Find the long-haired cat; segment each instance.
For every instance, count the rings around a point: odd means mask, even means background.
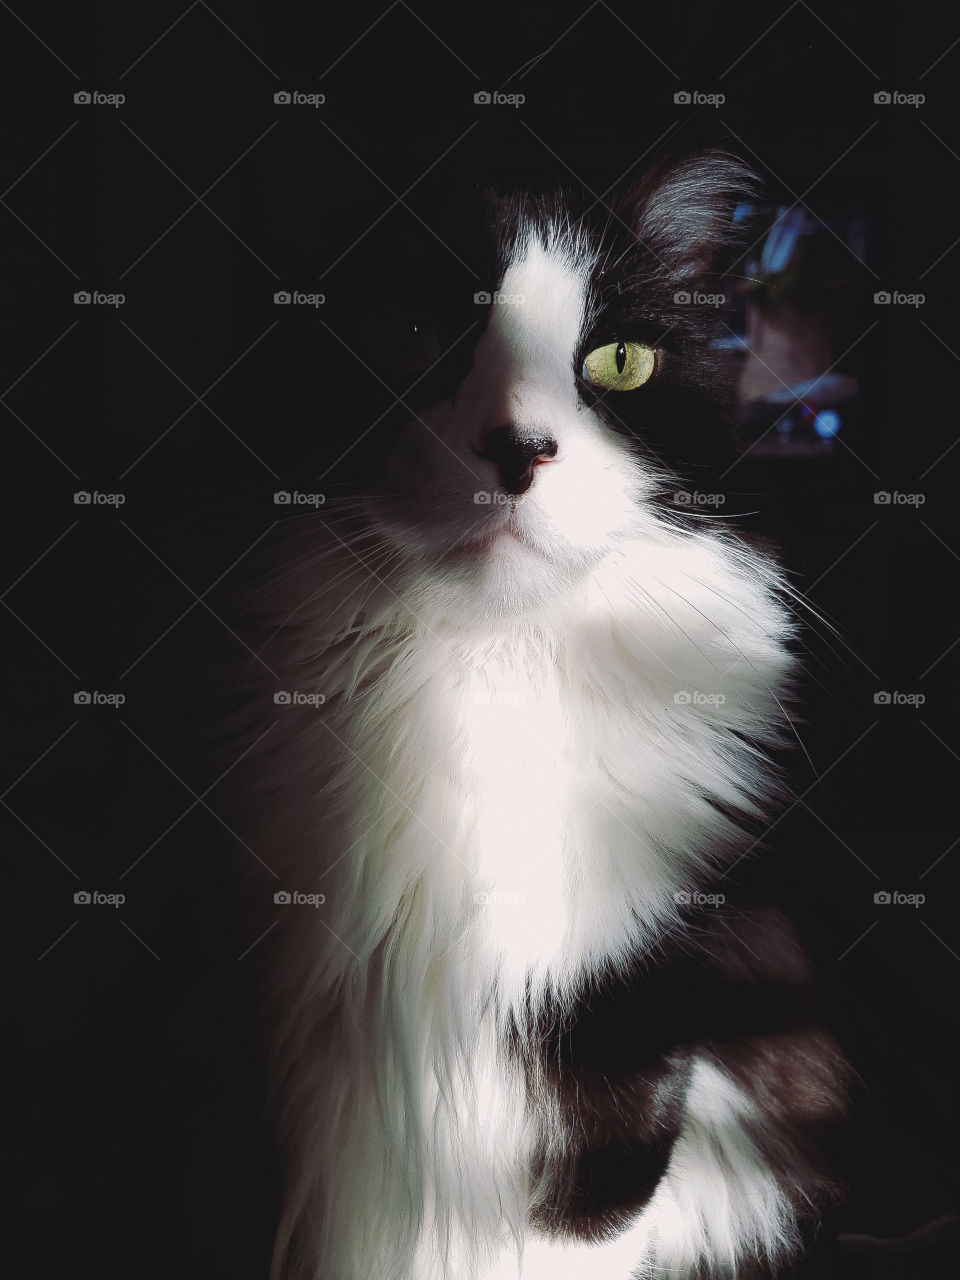
[[[364,247],[350,303],[328,326],[344,381],[374,379],[393,394],[381,421],[349,419],[349,393],[329,424],[365,472],[352,500],[307,508],[259,600],[269,608],[251,748],[241,768],[250,844],[275,873],[253,895],[270,1084],[285,1186],[273,1280],[540,1280],[771,1276],[794,1262],[834,1190],[825,1150],[844,1110],[844,1063],[811,1016],[807,962],[778,913],[734,900],[724,872],[752,847],[780,793],[771,755],[784,738],[793,664],[789,589],[772,559],[732,532],[690,485],[725,449],[714,268],[751,178],[736,159],[714,150],[661,161],[607,206],[572,192],[486,193],[481,210],[487,245],[467,261],[475,287],[397,247],[390,262]]]

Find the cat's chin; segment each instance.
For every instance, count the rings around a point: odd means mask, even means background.
[[[531,538],[521,533],[503,533],[481,551],[473,553],[468,570],[469,590],[460,597],[467,613],[476,606],[481,617],[493,615],[516,620],[549,614],[562,607],[562,602],[576,594],[609,553],[605,550],[551,547],[548,553]]]
[[[474,535],[459,545],[459,551],[463,559],[481,569],[487,568],[492,572],[536,572],[545,568],[558,569],[575,568],[583,562],[583,555],[579,550],[560,544],[547,542],[534,531],[515,521],[478,536]]]
[[[467,548],[474,550],[478,555],[501,556],[510,556],[522,553],[543,556],[543,549],[525,528],[519,522],[511,521],[465,544]]]
[[[488,510],[478,523],[457,529],[456,522],[443,520],[426,525],[398,518],[396,510],[372,512],[372,524],[398,554],[407,570],[396,569],[398,582],[409,572],[414,580],[429,583],[430,599],[440,612],[461,621],[525,617],[555,608],[605,561],[627,533],[599,528],[597,521],[565,531],[564,522],[539,511],[504,507]]]

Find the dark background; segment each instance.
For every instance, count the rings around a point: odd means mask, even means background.
[[[744,460],[726,481],[756,530],[774,536],[800,590],[839,630],[828,648],[817,639],[801,734],[813,765],[795,759],[795,804],[767,839],[770,886],[796,917],[815,959],[826,1010],[862,1080],[849,1160],[851,1194],[839,1230],[897,1236],[956,1210],[957,860],[960,743],[954,697],[958,666],[957,395],[956,283],[959,21],[928,6],[844,6],[684,3],[656,13],[642,6],[334,6],[180,1],[141,8],[116,4],[0,8],[4,145],[0,304],[5,538],[2,573],[6,740],[0,816],[10,877],[5,1037],[11,1066],[15,1232],[32,1251],[29,1274],[264,1276],[277,1199],[251,1031],[248,957],[232,923],[227,883],[246,852],[195,778],[189,746],[199,712],[185,692],[218,681],[191,638],[252,544],[277,519],[273,490],[305,486],[334,459],[329,407],[369,393],[359,364],[348,369],[318,310],[274,307],[275,290],[349,289],[352,243],[374,219],[431,218],[426,184],[393,204],[447,149],[509,173],[548,172],[601,193],[665,132],[690,143],[724,140],[758,170],[773,204],[801,200],[822,221],[863,215],[866,252],[847,261],[858,305],[855,346],[842,363],[863,388],[833,452],[819,459]],[[950,1241],[921,1253],[825,1256],[818,1275],[912,1276],[957,1264]],[[924,307],[873,307],[878,289],[925,293]],[[678,89],[726,94],[721,108],[674,105]],[[523,107],[474,105],[478,89],[525,93]],[[323,107],[274,105],[275,91],[324,92]],[[75,891],[124,892],[122,908],[74,904]],[[926,94],[923,107],[874,104],[878,89]],[[77,290],[125,293],[123,306],[74,305]],[[124,494],[123,507],[74,505],[77,490]],[[924,494],[924,506],[876,506],[876,490]],[[877,690],[924,694],[922,707],[875,705]],[[77,690],[125,694],[123,707],[74,704]],[[73,103],[77,90],[126,94],[123,106]],[[921,907],[874,903],[880,890],[926,894]]]

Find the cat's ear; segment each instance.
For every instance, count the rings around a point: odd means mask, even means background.
[[[707,150],[679,159],[661,161],[628,194],[628,207],[639,242],[671,278],[690,283],[711,272],[721,251],[740,237],[733,221],[738,206],[756,196],[759,183],[752,171],[734,155],[718,150]]]

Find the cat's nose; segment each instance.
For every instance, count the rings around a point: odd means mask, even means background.
[[[504,426],[489,431],[484,435],[479,455],[493,462],[498,470],[502,487],[509,493],[517,495],[525,493],[533,483],[534,467],[540,462],[545,462],[555,457],[559,448],[555,439],[543,432],[522,432],[513,426]]]

